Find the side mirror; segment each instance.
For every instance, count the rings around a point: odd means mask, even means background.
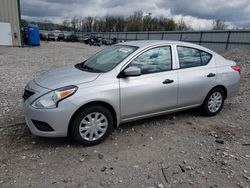
[[[137,67],[133,66],[130,66],[132,67],[129,67],[122,71],[118,76],[118,78],[131,77],[140,76],[141,74],[141,69]]]

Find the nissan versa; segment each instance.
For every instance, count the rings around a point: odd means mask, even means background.
[[[102,141],[121,123],[139,119],[182,110],[191,108],[200,107],[204,113],[209,116],[216,115],[222,108],[225,99],[234,95],[238,92],[240,83],[240,67],[234,62],[226,59],[214,52],[201,46],[189,43],[172,41],[152,41],[134,41],[118,44],[104,49],[83,62],[75,65],[64,67],[50,71],[40,76],[29,82],[25,88],[23,97],[27,124],[33,134],[46,137],[64,137],[69,135],[78,142],[84,145],[95,145]]]

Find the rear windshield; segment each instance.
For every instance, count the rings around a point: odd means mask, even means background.
[[[115,45],[115,46],[108,47],[94,55],[85,61],[81,63],[76,65],[76,68],[86,71],[91,72],[107,72],[111,70],[127,57],[135,51],[135,50],[139,48],[134,46],[119,45]]]

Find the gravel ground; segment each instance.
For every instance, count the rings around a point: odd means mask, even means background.
[[[157,117],[123,125],[118,129],[103,143],[93,147],[83,147],[76,144],[67,138],[51,139],[32,136],[25,125],[21,97],[25,84],[39,74],[52,68],[68,64],[74,64],[84,59],[89,55],[101,49],[103,47],[91,47],[78,43],[64,43],[53,42],[49,43],[42,43],[41,47],[23,48],[0,47],[0,78],[1,82],[0,99],[0,187],[156,187],[250,187],[250,72],[250,52],[244,49],[235,49],[228,51],[222,55],[229,59],[236,61],[242,68],[241,78],[241,90],[237,97],[226,100],[225,105],[221,113],[214,117],[202,117],[197,110],[193,110]]]

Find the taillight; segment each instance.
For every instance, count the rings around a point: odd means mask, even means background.
[[[232,69],[240,73],[241,69],[240,71],[240,66],[231,66]]]

